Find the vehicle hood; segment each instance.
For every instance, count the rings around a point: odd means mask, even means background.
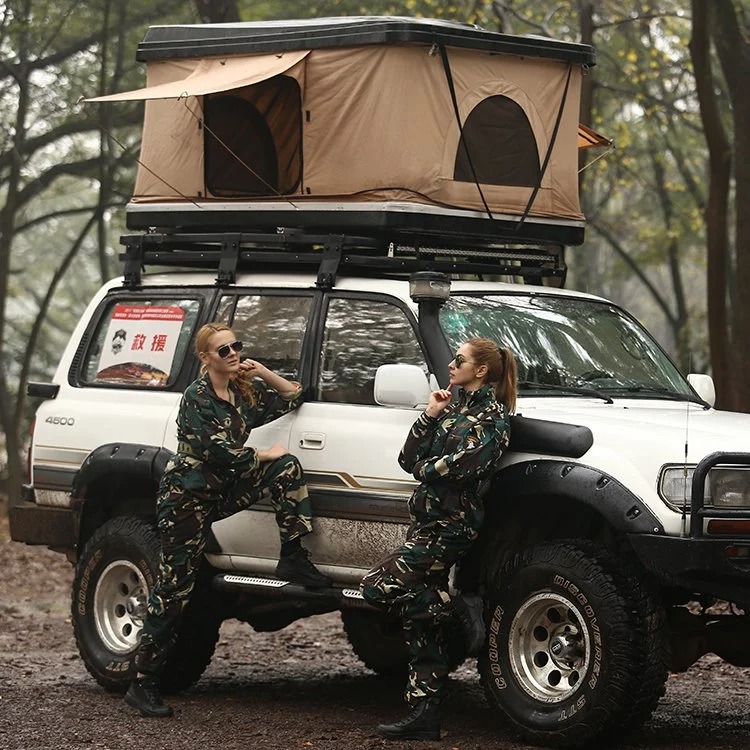
[[[717,451],[750,452],[750,414],[706,409],[697,404],[656,400],[616,399],[612,405],[587,398],[526,398],[519,402],[518,413],[530,418],[544,419],[590,427],[595,441],[589,453],[614,447],[620,449],[622,459],[629,453],[641,460],[647,457],[649,463],[682,463],[685,459],[685,445],[687,441],[689,463],[696,463],[709,454]],[[580,460],[586,461],[588,453]]]

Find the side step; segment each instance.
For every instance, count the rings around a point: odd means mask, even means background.
[[[365,601],[359,589],[343,587],[315,588],[308,587],[282,580],[254,575],[244,575],[240,573],[224,573],[214,576],[212,584],[215,589],[226,591],[240,591],[287,599],[303,599],[326,600],[336,604],[340,608],[358,608],[375,609]]]

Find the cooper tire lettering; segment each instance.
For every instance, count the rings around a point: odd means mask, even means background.
[[[658,673],[663,663],[662,641],[647,631],[649,618],[660,621],[648,608],[655,604],[639,590],[635,577],[626,576],[604,548],[583,540],[538,543],[506,563],[494,578],[494,589],[488,592],[488,646],[478,662],[483,686],[489,702],[499,707],[526,739],[536,744],[569,747],[624,730],[631,725],[634,711],[644,711],[659,699],[657,692],[644,697],[640,676],[655,664],[654,679],[649,681],[649,691],[658,689]]]

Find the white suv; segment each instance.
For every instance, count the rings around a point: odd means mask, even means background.
[[[29,395],[43,397],[36,419],[24,502],[10,511],[12,538],[59,549],[77,566],[72,595],[73,624],[81,655],[92,676],[107,689],[122,689],[130,680],[145,600],[157,573],[158,543],[154,527],[154,498],[161,473],[176,444],[175,420],[181,393],[198,371],[190,344],[200,324],[217,319],[229,322],[252,356],[304,385],[307,400],[298,410],[252,432],[252,445],[288,444],[305,468],[317,521],[310,543],[315,564],[336,582],[331,590],[309,590],[274,578],[278,539],[270,506],[261,506],[214,523],[202,573],[161,687],[182,690],[198,679],[212,656],[221,620],[235,616],[259,630],[280,629],[297,618],[340,609],[350,642],[366,664],[381,673],[406,671],[400,624],[367,607],[357,591],[362,573],[403,539],[413,479],[398,468],[397,455],[431,388],[444,383],[454,348],[470,336],[488,336],[517,353],[520,373],[518,415],[513,419],[511,446],[483,491],[487,514],[481,537],[454,577],[454,586],[485,597],[488,637],[478,663],[487,697],[532,742],[571,746],[639,726],[651,713],[664,689],[668,670],[684,670],[709,649],[734,663],[748,664],[750,636],[744,616],[696,614],[719,599],[750,606],[750,416],[715,411],[710,377],[683,377],[658,345],[628,313],[605,299],[550,287],[466,279],[488,272],[555,278],[561,269],[543,252],[484,251],[479,258],[363,246],[356,238],[291,236],[151,235],[126,236],[126,275],[103,286],[82,317],[50,383],[31,383]],[[141,274],[141,265],[201,265],[201,269]],[[456,644],[454,662],[464,659]]]

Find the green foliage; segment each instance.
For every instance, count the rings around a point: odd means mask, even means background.
[[[143,85],[143,70],[133,62],[135,48],[149,23],[196,19],[179,0],[159,0],[155,2],[112,0],[50,2],[46,0],[16,0],[0,6],[0,202],[0,426],[6,438],[12,489],[19,485],[18,439],[29,410],[24,397],[26,379],[49,379],[62,348],[93,291],[99,286],[107,257],[114,258],[119,219],[110,215],[115,206],[119,210],[129,194],[134,176],[134,161],[121,164],[122,154],[103,149],[101,127],[115,129],[121,138],[137,145],[141,113],[137,109],[123,110],[108,119],[106,109],[77,105],[78,97]],[[105,246],[101,248],[95,230],[97,213],[104,230]],[[50,305],[49,290],[54,288],[54,304]]]

